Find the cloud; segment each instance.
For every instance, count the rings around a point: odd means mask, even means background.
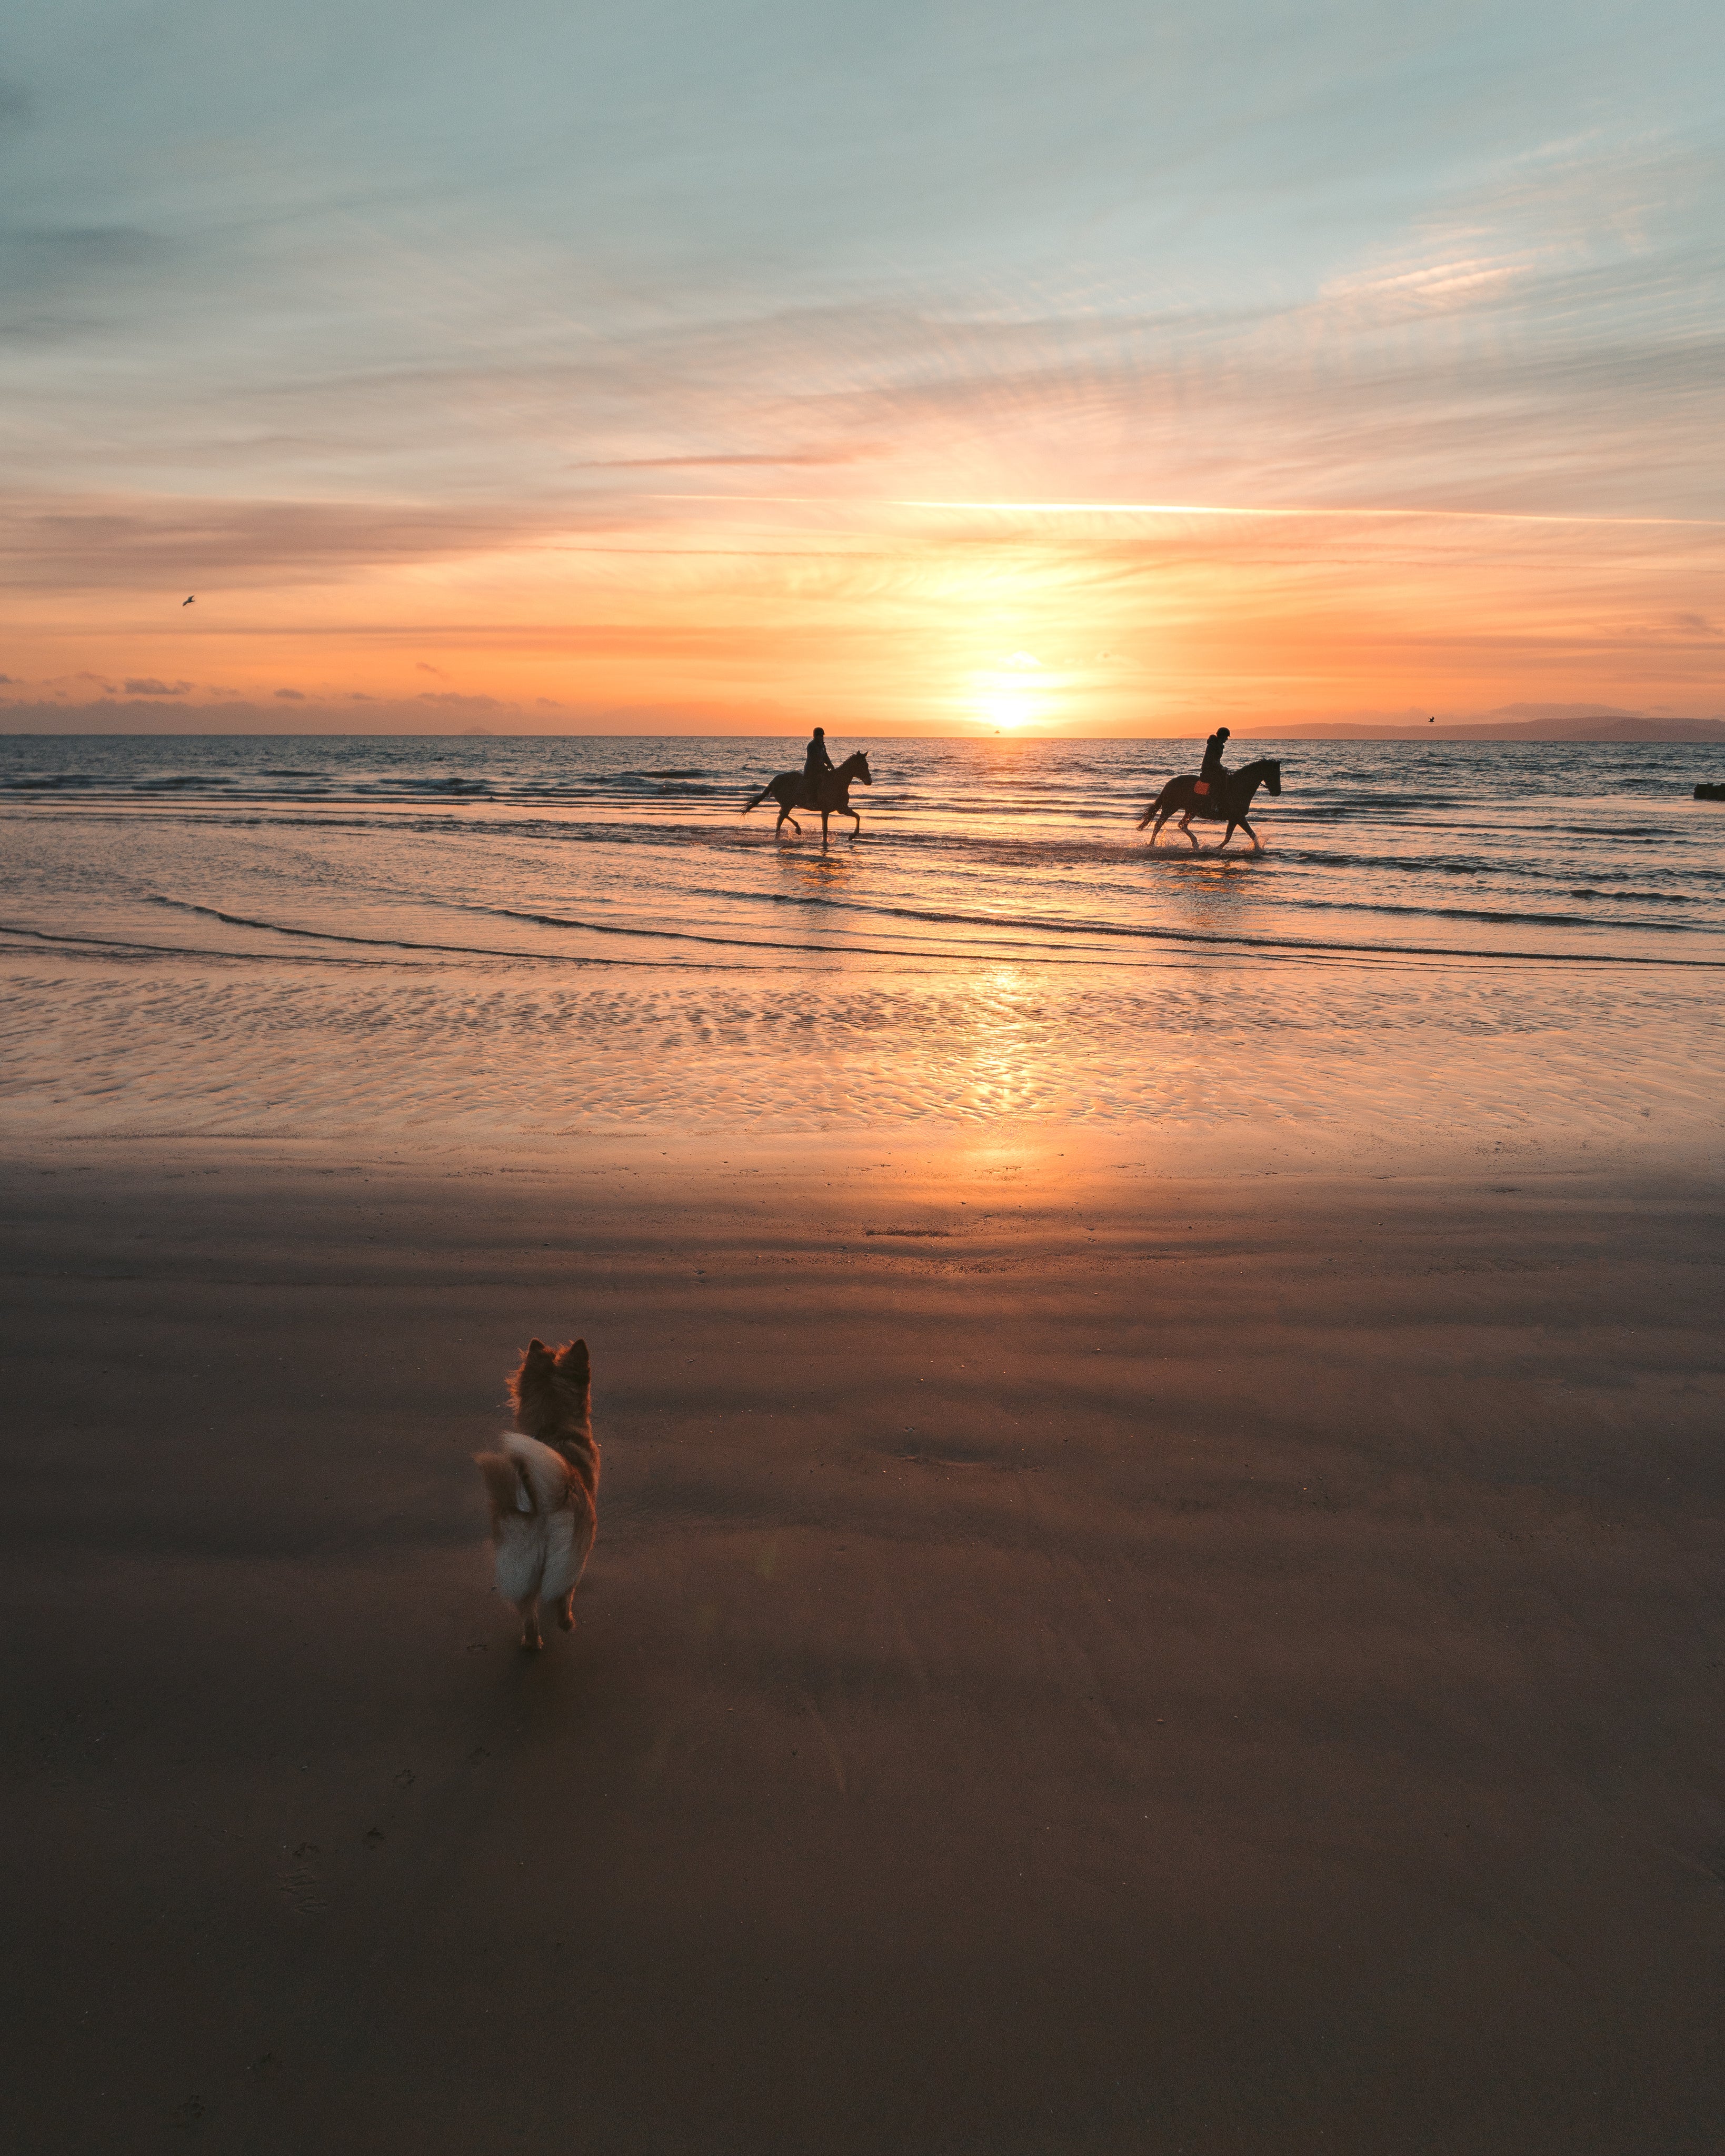
[[[305,701],[304,693],[290,687],[281,687],[273,692],[277,698],[300,701]]]
[[[755,452],[588,459],[569,467],[574,470],[666,470],[742,466],[835,466],[850,465],[887,454],[882,444],[860,444],[845,448],[815,451]]]
[[[276,587],[337,580],[368,569],[424,563],[543,542],[579,520],[485,502],[456,506],[388,502],[199,499],[194,495],[43,495],[16,491],[0,497],[0,585],[18,591],[186,590],[203,570],[218,568],[229,588]]]
[[[424,691],[417,693],[416,701],[454,707],[480,709],[500,709],[500,700],[486,695],[469,695],[454,692],[436,692]]]
[[[127,678],[124,684],[126,692],[131,696],[151,697],[169,697],[183,696],[190,692],[195,685],[187,681],[167,683],[153,678]]]
[[[28,350],[74,337],[98,336],[136,304],[139,293],[160,295],[173,247],[160,236],[130,224],[55,225],[0,224],[0,285],[8,293],[8,313],[0,334],[0,346]],[[0,115],[0,134],[8,131]]]
[[[937,659],[984,621],[987,651],[1110,649],[1122,669],[1202,664],[1229,680],[1255,612],[1302,622],[1285,661],[1303,685],[1394,648],[1370,693],[1393,701],[1466,635],[1469,562],[1500,649],[1516,597],[1528,652],[1466,697],[1635,692],[1586,659],[1599,642],[1687,639],[1690,679],[1716,649],[1676,610],[1712,615],[1717,539],[1603,531],[1590,553],[1565,534],[1183,526],[1116,532],[895,508],[928,497],[1718,515],[1725,310],[1717,210],[1718,15],[1462,8],[1390,23],[1372,0],[1302,12],[1240,0],[1172,13],[1101,0],[1069,23],[1032,8],[997,10],[978,67],[974,9],[798,10],[764,8],[651,10],[456,10],[403,46],[391,10],[353,11],[336,82],[318,11],[285,13],[261,69],[253,46],[207,36],[196,9],[155,10],[148,37],[91,44],[79,96],[44,74],[42,126],[9,129],[0,275],[25,298],[0,357],[10,429],[0,543],[9,660],[44,675],[106,649],[172,679],[187,630],[270,711],[281,672],[391,684],[459,674],[477,689],[574,680],[597,696],[798,696],[819,665],[783,657],[802,634],[846,654],[832,672],[891,686],[896,629]],[[767,659],[739,689],[745,614]],[[213,603],[162,618],[208,582]]]

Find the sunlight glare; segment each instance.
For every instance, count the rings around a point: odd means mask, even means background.
[[[1042,671],[1042,661],[1023,649],[1014,651],[993,668],[980,670],[973,677],[976,685],[972,706],[985,723],[1001,732],[1012,732],[1049,718],[1052,705],[1043,684],[1034,684],[1029,677]]]

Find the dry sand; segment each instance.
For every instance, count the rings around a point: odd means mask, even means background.
[[[1075,1143],[970,1151],[603,1148],[390,1164],[281,1147],[47,1147],[8,1166],[7,1757],[14,1897],[3,1939],[11,2146],[39,2156],[201,2145],[222,2151],[954,2152],[1715,2152],[1725,2140],[1725,1813],[1722,1813],[1721,1186],[1676,1176],[1513,1172],[1499,1181],[1157,1176],[1116,1139],[1081,1162]],[[530,1333],[592,1342],[605,1486],[578,1633],[524,1658],[488,1583],[473,1450],[501,1426],[501,1378]]]

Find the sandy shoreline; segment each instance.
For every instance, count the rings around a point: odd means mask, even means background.
[[[619,1146],[382,1163],[338,1148],[44,1146],[5,1166],[11,1383],[8,1713],[18,1898],[5,1948],[17,2146],[59,2153],[147,2146],[177,2128],[218,2148],[722,2150],[1712,2149],[1725,2127],[1718,2046],[1725,1903],[1720,1747],[1719,1181],[1668,1171],[1356,1178],[1133,1176],[1117,1137],[1081,1160],[1059,1144],[825,1153]],[[593,1343],[605,1475],[600,1539],[575,1637],[524,1663],[487,1586],[472,1450],[490,1435],[514,1349],[578,1327]]]

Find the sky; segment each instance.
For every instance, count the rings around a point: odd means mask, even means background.
[[[0,728],[657,732],[1188,732],[1217,721],[1457,716],[1558,705],[1702,716],[1725,714],[1725,14],[1716,4],[1085,0],[1062,7],[890,0],[298,0],[291,9],[225,0],[54,0],[0,36]]]

